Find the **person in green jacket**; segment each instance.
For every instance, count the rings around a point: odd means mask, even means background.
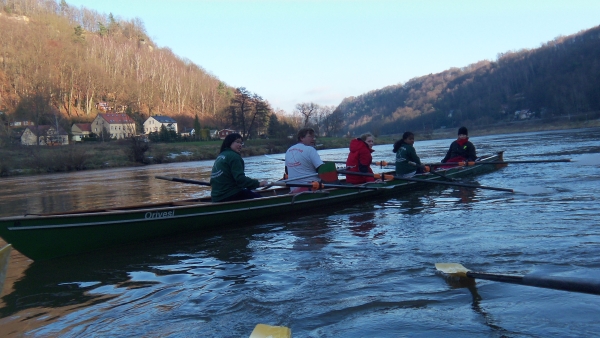
[[[414,147],[414,134],[408,131],[403,134],[402,139],[395,142],[393,148],[393,152],[396,153],[396,175],[401,176],[408,177],[412,176],[416,173],[418,168],[421,164],[420,158],[417,155],[416,151]],[[410,162],[415,164],[408,163]]]
[[[233,133],[226,136],[221,146],[220,153],[213,165],[210,182],[211,186],[211,198],[213,202],[223,202],[249,199],[262,197],[251,190],[267,185],[267,181],[260,181],[247,177],[244,172],[245,164],[240,154],[243,144],[243,140],[241,135],[237,133]]]

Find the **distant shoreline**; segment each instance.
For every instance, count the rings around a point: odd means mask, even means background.
[[[159,143],[153,144],[147,158],[153,160],[153,164],[143,164],[130,161],[126,156],[127,142],[122,140],[103,143],[91,142],[58,147],[35,146],[7,148],[0,149],[0,178],[30,175],[39,175],[57,173],[125,167],[134,167],[147,165],[208,160],[214,160],[218,154],[221,141],[168,143]],[[600,120],[566,123],[541,123],[537,120],[507,123],[501,126],[493,125],[481,127],[473,126],[467,126],[471,138],[481,136],[559,130],[595,128],[600,126]],[[282,154],[295,140],[246,140],[246,147],[241,151],[244,157],[268,154]],[[414,131],[416,141],[446,139],[454,139],[458,128],[445,128],[432,131]],[[318,149],[336,149],[348,147],[349,137],[325,138],[318,138],[319,143],[324,144]],[[376,145],[391,144],[402,137],[402,133],[376,136]]]
[[[600,127],[600,119],[582,122],[562,123],[540,123],[540,120],[517,121],[500,125],[492,125],[480,127],[474,126],[465,126],[468,128],[470,137],[519,133],[536,132],[556,130],[582,129]],[[422,131],[414,131],[416,140],[426,140],[449,139],[456,138],[458,127],[454,128],[437,129],[429,133]],[[399,138],[401,134],[395,137]],[[381,137],[386,139],[386,136]],[[390,136],[395,136],[396,134]]]

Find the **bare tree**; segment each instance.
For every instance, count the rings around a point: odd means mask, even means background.
[[[312,103],[300,103],[296,105],[295,110],[297,112],[304,116],[304,127],[308,126],[309,124],[310,119],[313,115],[319,109],[319,105],[311,102]]]

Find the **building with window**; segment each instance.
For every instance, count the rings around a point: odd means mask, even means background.
[[[135,121],[127,115],[123,113],[98,113],[98,114],[91,124],[91,132],[92,132],[101,137],[108,137],[116,139],[122,139],[136,135]]]
[[[76,142],[82,141],[82,139],[90,136],[91,130],[91,123],[76,123],[72,125],[71,129],[72,137],[72,141],[78,141]]]
[[[28,126],[23,132],[21,136],[21,145],[68,145],[68,133],[63,130],[59,125],[58,132],[55,126],[45,125],[41,125],[37,126]]]
[[[167,130],[171,130],[177,133],[178,129],[177,122],[173,118],[166,116],[151,116],[143,123],[144,129],[144,134],[148,134],[152,132],[160,132],[162,126],[164,125]]]

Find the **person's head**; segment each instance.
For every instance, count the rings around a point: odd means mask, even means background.
[[[370,133],[367,132],[367,133],[362,134],[359,138],[363,141],[368,145],[371,150],[374,144],[374,136]]]
[[[243,140],[242,136],[238,133],[233,133],[226,136],[222,143],[220,151],[221,152],[229,148],[238,153],[240,153],[243,145]]]
[[[394,148],[393,152],[397,153],[400,148],[404,144],[409,144],[412,146],[415,142],[415,134],[409,131],[407,131],[402,134],[402,139],[397,141],[394,144]]]
[[[315,139],[316,139],[314,130],[311,128],[304,128],[300,129],[297,135],[297,138],[298,142],[308,146],[314,146],[315,144]]]
[[[395,142],[394,145],[393,152],[396,153],[400,148],[403,144],[407,144],[412,145],[414,144],[414,134],[411,132],[407,131],[402,135],[402,139]]]
[[[468,137],[468,131],[466,127],[462,126],[458,129],[458,137],[459,139],[463,139]]]

